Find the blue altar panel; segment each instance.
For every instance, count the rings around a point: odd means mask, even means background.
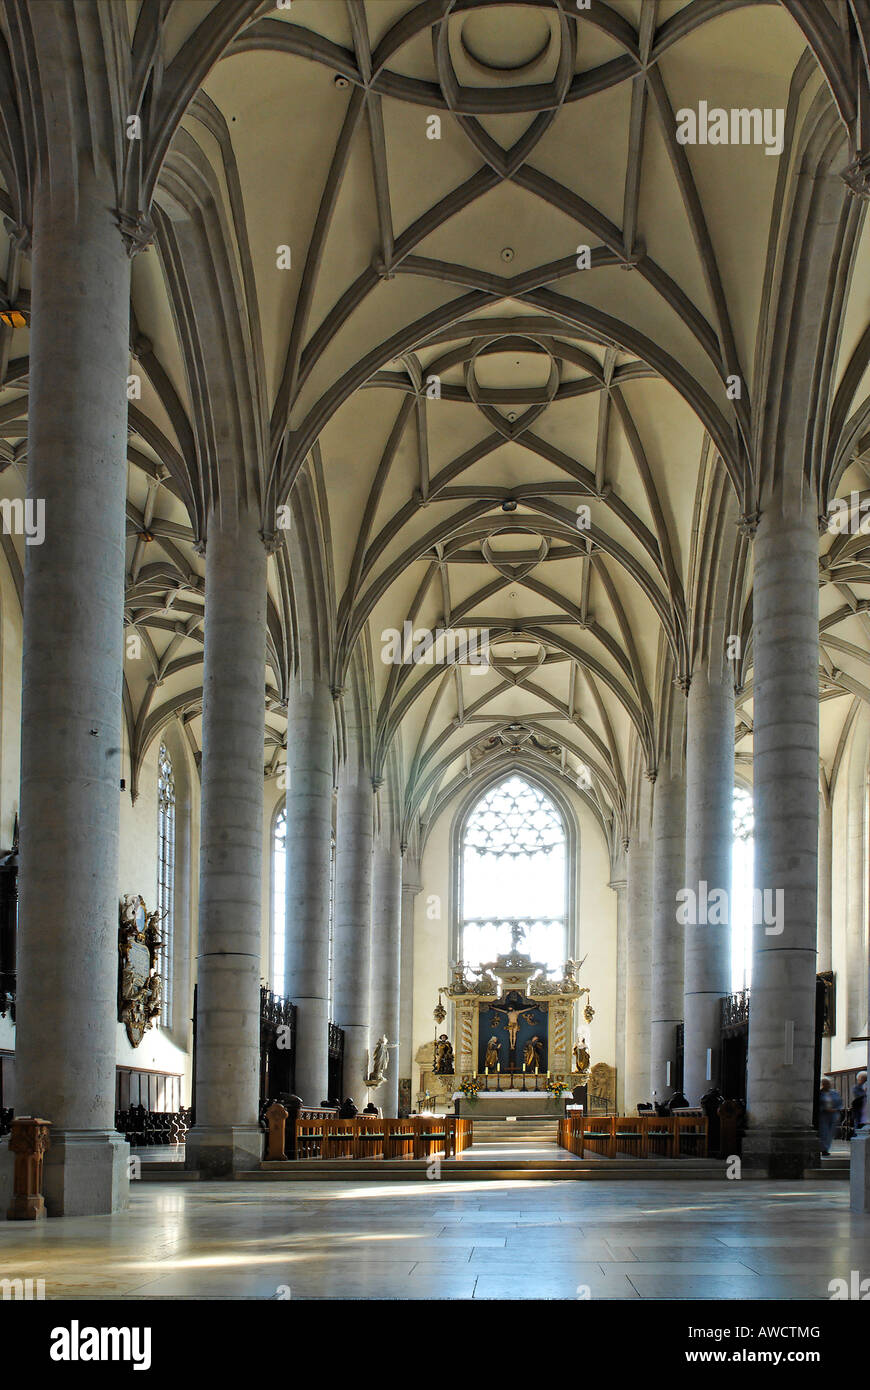
[[[548,1069],[548,1013],[546,1004],[531,1000],[512,990],[492,1005],[481,1005],[479,1017],[479,1041],[478,1072],[483,1073],[486,1067],[486,1054],[489,1041],[494,1035],[500,1043],[499,1058],[501,1072],[510,1071],[510,1045],[508,1026],[507,1008],[515,1009],[519,1013],[514,1071],[521,1074],[526,1043],[536,1035],[541,1041],[539,1068],[542,1073]],[[534,1071],[534,1065],[529,1070]]]

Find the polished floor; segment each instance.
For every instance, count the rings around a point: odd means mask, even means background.
[[[826,1300],[832,1278],[870,1277],[870,1218],[849,1213],[847,1184],[766,1182],[507,1182],[470,1180],[464,1183],[412,1182],[133,1184],[130,1209],[119,1216],[0,1224],[0,1278],[43,1278],[47,1299],[407,1299]]]

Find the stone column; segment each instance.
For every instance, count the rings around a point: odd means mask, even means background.
[[[330,687],[321,680],[297,681],[291,691],[288,710],[286,819],[286,991],[297,1008],[295,1088],[304,1103],[317,1106],[327,1097],[329,1001],[328,995],[330,858],[332,809],[334,717]]]
[[[685,885],[690,894],[685,904],[684,1007],[684,1093],[692,1105],[720,1078],[721,998],[731,992],[731,948],[730,915],[734,777],[734,693],[730,674],[714,681],[704,668],[693,673],[687,701]],[[711,1054],[708,1078],[708,1050]]]
[[[379,1037],[385,1034],[391,1047],[386,1081],[371,1094],[374,1103],[382,1108],[385,1117],[395,1117],[398,1104],[398,1074],[403,1061],[400,1049],[401,896],[401,878],[402,860],[399,847],[385,830],[375,844],[372,905],[372,944],[370,1008],[372,1053]]]
[[[755,911],[755,924],[749,1031],[748,1130],[743,1149],[744,1162],[765,1168],[770,1176],[800,1176],[805,1166],[818,1162],[818,1137],[812,1129],[817,908],[819,738],[818,733],[818,529],[814,509],[786,516],[774,501],[763,512],[754,542],[753,650],[755,886],[763,911]]]
[[[264,689],[267,554],[258,532],[258,519],[249,513],[222,517],[213,510],[207,527],[203,691],[203,744],[202,765],[195,1125],[186,1138],[186,1165],[214,1176],[257,1167],[263,1149],[258,1123],[259,1081],[259,1008],[265,712]]]
[[[126,1205],[128,1147],[114,1129],[117,1005],[122,676],[130,261],[112,211],[118,200],[111,176],[99,180],[83,156],[76,195],[46,185],[37,189],[34,207],[29,382],[27,505],[32,537],[25,542],[21,755],[21,830],[16,1053],[16,1110],[52,1122],[52,1142],[43,1167],[48,1215],[106,1214]],[[0,1206],[4,1214],[11,1194],[12,1157],[3,1143]]]
[[[833,970],[832,942],[832,878],[833,824],[831,799],[826,784],[819,792],[818,881],[817,968],[819,972]],[[831,1068],[831,1037],[823,1037],[821,1065],[823,1074]]]
[[[627,899],[627,880],[623,878],[610,881],[609,887],[615,891],[617,898],[617,914],[615,1032],[615,1057],[617,1096],[617,1106],[621,1114],[624,1110],[625,1094],[626,1030],[626,995],[628,944]],[[591,1061],[601,1060],[593,1056]]]
[[[400,1020],[398,1057],[399,1061],[398,1076],[410,1080],[412,1108],[414,1103],[414,1066],[413,1043],[415,901],[423,886],[419,881],[419,867],[404,860],[403,867],[401,910]]]
[[[636,1103],[649,1100],[650,993],[652,882],[652,845],[648,826],[633,834],[628,854],[627,894],[628,898],[628,942],[626,984],[626,1052],[624,1102],[626,1113],[634,1113]]]
[[[655,789],[653,828],[652,938],[650,1064],[650,1093],[661,1101],[674,1091],[676,1054],[675,1041],[676,1027],[683,1020],[684,927],[677,920],[677,893],[685,884],[685,842],[686,820],[685,776],[682,772],[670,774],[668,769],[660,769]]]
[[[339,786],[336,844],[334,952],[334,1019],[345,1032],[343,1098],[352,1097],[360,1110],[367,1103],[368,1093],[365,1086],[366,1054],[369,1047],[372,897],[373,799],[371,782],[369,778],[348,776]]]

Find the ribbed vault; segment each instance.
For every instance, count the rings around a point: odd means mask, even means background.
[[[856,527],[870,492],[870,341],[865,217],[868,5],[820,0],[593,0],[586,10],[567,0],[296,0],[285,10],[252,0],[148,0],[90,7],[111,62],[115,111],[140,113],[141,136],[119,150],[117,184],[127,235],[154,245],[134,260],[131,326],[125,712],[134,773],[167,720],[177,718],[199,750],[205,546],[212,509],[255,506],[270,553],[264,769],[281,765],[293,675],[316,672],[336,690],[340,738],[351,689],[372,779],[386,785],[400,838],[416,843],[470,776],[521,756],[574,783],[616,847],[632,817],[638,761],[654,777],[692,672],[732,635],[740,757],[752,729],[751,542],[754,519],[778,490],[806,488],[821,516],[835,496],[849,497],[856,526],[820,539],[822,751],[833,762],[856,702],[870,698],[870,542]],[[1,298],[24,324],[0,323],[0,453],[9,496],[23,495],[27,451],[29,148],[40,141],[22,81],[31,64],[26,7],[6,3],[0,64],[9,80],[0,134]],[[783,151],[678,143],[676,112],[699,104],[783,109]],[[465,661],[409,665],[382,660],[386,633],[421,629],[486,630],[492,660],[481,672]],[[817,333],[812,446],[803,458],[784,457],[780,421],[795,334]],[[812,295],[801,282],[818,223],[835,228]],[[6,558],[19,578],[25,545],[3,536]]]

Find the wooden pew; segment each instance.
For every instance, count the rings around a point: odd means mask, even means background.
[[[674,1145],[675,1157],[707,1157],[708,1143],[708,1120],[702,1111],[698,1110],[691,1113],[675,1114],[675,1140]]]
[[[384,1158],[385,1151],[386,1121],[376,1116],[357,1115],[352,1122],[354,1129],[353,1157],[357,1159],[364,1158]]]

